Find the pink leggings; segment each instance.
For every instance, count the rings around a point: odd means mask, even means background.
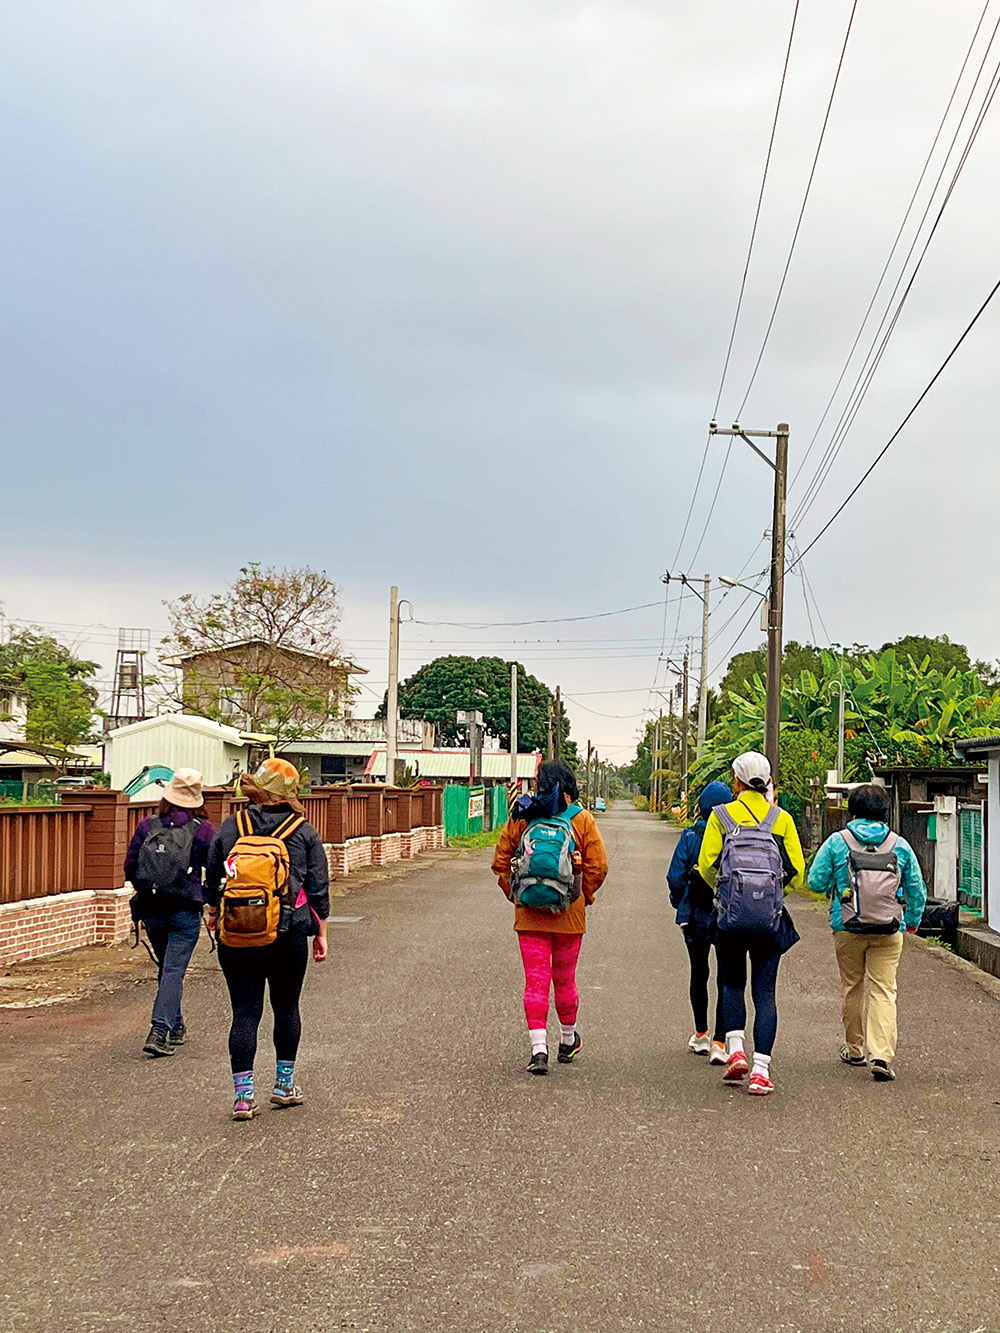
[[[583,938],[582,934],[518,931],[518,937],[525,973],[524,1008],[529,1031],[545,1028],[548,1016],[550,987],[554,988],[556,1010],[561,1024],[566,1027],[575,1026],[579,1004],[579,997],[575,977],[577,962]]]

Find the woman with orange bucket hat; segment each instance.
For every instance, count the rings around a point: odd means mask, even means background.
[[[312,957],[317,963],[326,960],[329,883],[326,856],[317,830],[306,821],[298,794],[301,777],[293,765],[280,758],[270,758],[240,784],[250,803],[222,824],[209,852],[204,892],[210,930],[219,934],[219,960],[230,994],[233,1018],[228,1042],[235,1093],[233,1119],[249,1120],[258,1112],[252,1082],[258,1032],[267,988],[273,1013],[276,1074],[270,1102],[279,1108],[303,1104],[303,1093],[294,1081],[294,1066],[301,1033],[299,1002],[312,938]],[[272,867],[273,883],[265,883],[260,867]],[[272,918],[262,903],[273,898],[275,910]]]

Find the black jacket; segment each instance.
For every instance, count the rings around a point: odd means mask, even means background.
[[[290,868],[290,885],[292,902],[300,897],[299,890],[304,890],[307,901],[295,910],[292,927],[308,934],[316,934],[315,918],[325,920],[329,914],[329,876],[325,850],[316,829],[307,821],[287,839]],[[220,901],[225,878],[225,862],[239,836],[235,819],[230,816],[221,826],[213,841],[209,851],[203,892],[206,902],[214,908]],[[269,836],[294,813],[288,804],[261,806],[249,804],[246,808],[255,834]]]

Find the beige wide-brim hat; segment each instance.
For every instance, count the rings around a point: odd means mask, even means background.
[[[180,808],[193,809],[200,807],[203,803],[203,775],[196,770],[188,768],[177,769],[163,792],[163,799]]]

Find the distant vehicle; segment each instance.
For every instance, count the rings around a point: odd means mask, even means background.
[[[55,780],[53,786],[58,789],[63,789],[79,787],[87,787],[92,785],[93,779],[87,776],[73,775],[65,775]]]
[[[606,812],[606,801],[602,796],[595,799],[595,810],[598,812]]]

